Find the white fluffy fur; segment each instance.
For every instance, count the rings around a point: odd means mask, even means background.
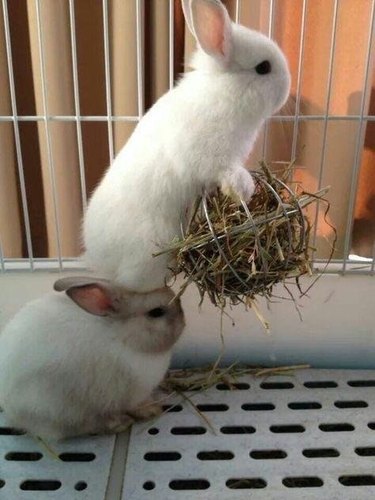
[[[158,336],[160,341],[173,330],[174,342],[181,333],[184,324],[182,311],[178,303],[168,306],[173,294],[168,291],[160,303],[160,290],[148,299],[148,307],[172,307],[171,315],[156,319],[142,318],[137,304],[137,311],[128,319],[92,316],[77,306],[64,294],[52,294],[27,304],[8,324],[0,336],[0,403],[10,424],[42,437],[58,439],[73,435],[97,432],[105,432],[128,420],[127,413],[149,398],[152,391],[164,376],[169,364],[172,346],[159,352],[147,350],[147,338]],[[142,336],[142,348],[138,349],[136,344]],[[151,346],[155,346],[155,338],[151,342]]]
[[[254,190],[253,180],[243,165],[251,150],[259,130],[265,119],[282,106],[289,93],[290,77],[286,60],[277,45],[262,34],[231,23],[225,12],[225,43],[220,54],[198,48],[192,63],[194,70],[184,75],[177,86],[159,99],[142,119],[93,194],[84,221],[84,240],[87,263],[101,273],[137,291],[151,290],[163,285],[168,274],[168,259],[165,255],[153,259],[152,254],[180,234],[180,225],[193,201],[202,190],[218,186],[228,193],[234,193],[248,201]],[[205,16],[212,9],[225,9],[218,0],[183,0],[185,12],[189,12],[189,25],[194,22],[191,5],[196,4],[195,16],[200,14],[199,4],[205,5]],[[254,67],[265,59],[271,61],[272,73],[265,75],[257,74]],[[199,23],[198,29],[204,29],[205,23]],[[195,32],[198,43],[200,34]]]

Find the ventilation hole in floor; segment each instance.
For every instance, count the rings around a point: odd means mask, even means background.
[[[310,449],[304,449],[302,453],[305,457],[310,458],[320,458],[333,457],[337,457],[341,454],[336,449],[332,448],[312,448]]]
[[[349,408],[363,408],[368,407],[368,403],[364,401],[359,400],[357,401],[337,401],[333,404],[338,408],[342,409]]]
[[[36,461],[40,460],[43,456],[40,452],[10,452],[5,455],[5,459],[9,461]]]
[[[87,484],[87,483],[83,481],[80,481],[76,483],[74,487],[76,491],[82,491],[86,489],[88,485]]]
[[[369,425],[368,426],[371,430],[375,430],[375,422],[371,422],[367,424]]]
[[[289,488],[299,488],[320,487],[324,485],[323,481],[318,477],[312,477],[304,476],[302,477],[288,477],[284,478],[282,482],[284,486],[288,487]]]
[[[261,478],[231,478],[226,481],[226,486],[231,489],[260,489],[264,488],[268,485],[267,484],[265,480]]]
[[[155,483],[151,481],[146,481],[143,485],[143,489],[144,489],[148,491],[150,491],[154,489],[155,487]]]
[[[210,486],[210,482],[204,479],[186,479],[180,480],[182,479],[178,480],[174,480],[169,483],[169,485],[170,489],[175,490],[204,490],[208,489]]]
[[[228,411],[229,409],[229,407],[227,405],[223,404],[198,404],[197,407],[199,411],[206,412],[221,412]]]
[[[333,423],[331,424],[321,424],[319,425],[319,429],[324,432],[343,432],[354,431],[355,429],[353,425],[352,424],[344,423]]]
[[[149,434],[151,435],[155,435],[159,433],[159,429],[157,428],[153,428],[155,427],[151,428],[148,431]]]
[[[189,427],[185,426],[187,427],[174,427],[171,429],[171,433],[175,435],[197,435],[204,434],[207,432],[206,428],[197,426],[193,426]]]
[[[275,409],[275,405],[271,403],[246,403],[241,406],[242,410],[249,411],[270,411]]]
[[[232,452],[228,451],[215,450],[213,451],[203,451],[198,453],[197,455],[197,459],[206,461],[213,460],[230,460],[234,458],[234,454]]]
[[[375,447],[359,447],[355,448],[355,453],[360,456],[375,456]]]
[[[347,486],[375,486],[375,476],[371,475],[347,475],[339,477],[339,481],[342,485]]]
[[[144,459],[148,461],[176,461],[181,459],[181,454],[177,452],[168,452],[162,451],[164,452],[149,452],[144,455]]]
[[[4,487],[5,483],[6,482],[0,479],[0,488]]]
[[[260,387],[263,389],[270,390],[277,389],[281,390],[282,389],[290,389],[294,388],[294,384],[290,382],[264,382],[260,384]]]
[[[67,452],[65,453],[61,453],[59,456],[60,459],[65,462],[90,462],[94,460],[95,460],[96,456],[94,453],[87,453],[71,452]]]
[[[246,383],[229,383],[231,384],[219,383],[221,384],[217,384],[216,387],[217,389],[222,391],[231,390],[246,390],[250,389],[250,385]]]
[[[353,380],[347,382],[349,386],[354,387],[375,387],[375,380]]]
[[[288,404],[288,407],[293,410],[306,410],[321,409],[322,405],[318,402],[293,402]]]
[[[274,433],[300,433],[305,432],[305,428],[301,425],[274,425],[270,427],[270,431]]]
[[[224,434],[252,434],[256,432],[255,428],[251,426],[225,426],[221,427],[220,432]]]
[[[183,407],[180,405],[163,405],[163,411],[170,412],[178,412],[182,411]]]
[[[58,490],[61,486],[63,484],[59,481],[51,480],[27,480],[23,482],[22,482],[20,486],[21,491],[22,490],[29,491],[54,491]]]
[[[304,383],[304,386],[307,388],[315,389],[316,388],[334,388],[338,387],[338,384],[336,382],[332,381],[309,381]]]
[[[285,451],[281,450],[254,450],[250,452],[250,457],[257,460],[270,459],[283,459],[287,457],[287,453]]]
[[[27,432],[20,429],[17,429],[9,427],[0,427],[0,435],[23,435]]]

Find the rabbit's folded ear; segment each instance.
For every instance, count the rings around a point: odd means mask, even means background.
[[[183,9],[186,22],[190,30],[196,39],[200,47],[208,54],[223,63],[228,62],[231,50],[232,24],[227,11],[223,4],[218,0],[182,0]]]
[[[64,291],[76,304],[87,312],[94,315],[103,316],[113,315],[119,311],[119,298],[116,288],[110,285],[109,281],[96,278],[82,277],[70,277],[63,278],[55,282],[54,287],[55,291]]]

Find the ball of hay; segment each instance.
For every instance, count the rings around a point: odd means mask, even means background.
[[[321,198],[327,189],[313,195],[305,193],[298,187],[291,188],[282,180],[273,175],[266,165],[262,164],[261,169],[252,173],[256,187],[255,192],[249,203],[235,201],[218,190],[212,195],[205,194],[198,201],[188,222],[182,240],[173,243],[173,250],[176,254],[177,267],[175,273],[184,273],[188,283],[192,281],[197,285],[202,299],[207,294],[213,304],[222,307],[227,304],[234,305],[242,302],[250,305],[256,295],[271,298],[274,284],[299,277],[307,273],[311,273],[308,252],[311,227],[302,209]]]

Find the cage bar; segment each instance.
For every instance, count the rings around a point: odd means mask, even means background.
[[[137,54],[137,83],[138,105],[138,120],[144,115],[144,26],[143,22],[144,18],[144,0],[136,0],[136,22]]]
[[[52,121],[76,121],[76,120],[89,122],[112,121],[136,122],[139,120],[138,116],[121,116],[121,115],[109,117],[105,115],[98,115],[94,116],[84,115],[79,116],[73,115],[32,115],[30,116],[22,115],[15,117],[8,115],[0,116],[0,121],[14,121],[15,119],[18,121],[45,121],[43,120]]]
[[[269,15],[268,34],[269,38],[271,38],[273,33],[274,17],[275,4],[275,0],[270,0]],[[262,159],[265,160],[267,144],[268,134],[268,121],[266,121],[264,127],[263,145],[262,148]]]
[[[361,98],[360,111],[360,116],[356,142],[355,157],[352,172],[349,199],[345,236],[344,249],[343,272],[346,272],[347,263],[352,237],[353,220],[358,182],[359,173],[361,165],[362,152],[364,139],[365,127],[364,113],[366,102],[367,87],[368,83],[371,57],[371,48],[373,40],[374,26],[374,13],[375,3],[373,0],[371,10],[370,25],[368,43],[366,54],[366,60],[364,78],[364,86]]]
[[[15,117],[11,115],[0,116],[0,122],[11,122],[15,120],[19,122],[42,121],[46,119],[49,121],[76,121],[76,120],[88,122],[106,122],[109,118],[104,115],[98,115],[94,116],[86,115],[77,116],[73,115],[47,115],[47,117],[40,115],[31,115],[33,116],[20,115]],[[330,115],[326,117],[323,115],[297,115],[297,121],[325,121],[327,118],[327,121],[358,121],[362,117],[359,115]],[[134,122],[139,122],[139,116],[112,115],[110,118],[111,121]],[[270,121],[283,121],[290,122],[296,119],[296,115],[274,115],[269,118]],[[364,115],[362,120],[369,121],[375,121],[375,115]]]
[[[305,34],[306,22],[307,0],[303,0],[301,30],[299,52],[298,68],[297,81],[296,96],[295,109],[295,114],[293,130],[291,161],[294,161],[296,156],[297,143],[298,139],[298,126],[299,122],[298,119],[300,107],[301,89],[301,85],[302,65],[304,52]]]
[[[85,211],[87,204],[87,197],[85,173],[83,148],[82,135],[82,130],[80,120],[80,100],[79,95],[78,72],[77,53],[76,32],[75,11],[74,0],[69,0],[70,27],[71,39],[72,60],[73,80],[74,100],[76,117],[76,128],[79,164],[82,204],[83,211]]]
[[[109,38],[108,4],[108,0],[103,0],[102,6],[103,10],[103,24],[104,46],[105,70],[105,78],[106,98],[108,134],[109,158],[109,164],[111,164],[113,160],[114,156],[114,143],[113,139],[112,114],[112,107],[111,84],[110,59]]]
[[[169,0],[169,89],[172,89],[174,85],[174,0]]]
[[[0,239],[0,268],[2,272],[5,272],[5,265],[3,253],[2,244]]]
[[[236,0],[235,13],[235,22],[238,23],[240,22],[241,12],[241,0]]]
[[[322,185],[324,166],[326,154],[328,123],[329,110],[332,87],[333,67],[335,53],[338,15],[338,0],[335,0],[332,25],[331,44],[329,62],[329,66],[327,86],[326,104],[324,118],[323,135],[322,152],[319,170],[318,185],[317,189],[319,190]],[[319,201],[316,207],[314,225],[313,241],[312,246],[315,247],[317,235],[317,231],[319,211]],[[314,261],[315,251],[312,254],[313,263]]]
[[[48,115],[47,94],[46,75],[44,53],[43,49],[44,45],[43,32],[41,23],[40,6],[40,0],[36,0],[36,15],[37,19],[39,55],[41,68],[41,83],[42,91],[43,113],[44,111],[43,119],[45,126],[46,141],[47,147],[48,166],[50,175],[52,190],[56,240],[57,244],[59,267],[60,271],[63,269],[60,234],[60,227],[58,215],[57,198],[56,180],[55,176],[54,163],[49,126],[47,117]]]
[[[7,0],[3,0],[2,3],[3,9],[4,25],[7,59],[9,82],[12,114],[9,118],[13,123],[14,134],[18,174],[20,187],[22,208],[25,229],[26,243],[30,270],[32,271],[34,267],[33,260],[33,253],[30,221],[27,198],[23,161],[19,128],[17,117],[17,106],[15,88],[12,53],[9,20]],[[1,265],[3,271],[5,266],[3,259]],[[2,258],[4,257],[2,253]]]

